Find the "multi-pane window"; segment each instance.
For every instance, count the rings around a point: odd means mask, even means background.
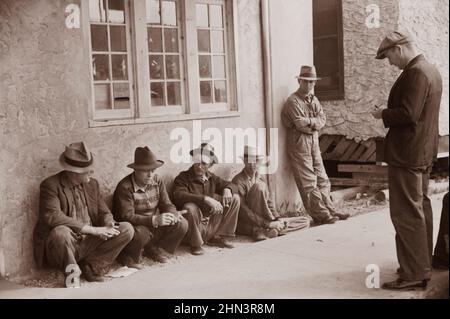
[[[318,75],[323,79],[317,82],[315,89],[315,94],[323,100],[344,99],[344,69],[343,46],[342,4],[342,0],[313,0],[313,31],[314,53],[314,63],[317,69]]]
[[[146,15],[148,44],[151,106],[173,106],[182,104],[181,94],[182,90],[181,73],[181,46],[179,37],[180,31],[178,20],[178,5],[177,1],[146,0],[147,8]]]
[[[226,37],[224,22],[224,6],[222,5],[203,3],[196,3],[196,19],[198,48],[200,87],[200,100],[202,104],[227,103],[227,98],[226,45],[225,39]]]
[[[89,3],[91,43],[92,73],[95,108],[96,114],[102,114],[106,117],[110,116],[115,113],[119,116],[131,116],[132,112],[132,79],[130,69],[130,48],[128,38],[128,14],[124,0],[91,0]]]
[[[132,119],[153,117],[168,114],[194,114],[202,112],[213,112],[232,111],[237,109],[235,59],[234,55],[233,4],[235,0],[82,0],[89,17],[89,37],[91,44],[93,103],[93,118],[101,120],[128,118]]]

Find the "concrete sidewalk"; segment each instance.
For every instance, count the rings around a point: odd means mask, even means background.
[[[411,298],[448,297],[448,272],[435,272],[426,291],[395,292],[378,289],[368,289],[365,284],[367,276],[366,266],[371,264],[378,265],[381,277],[380,282],[396,279],[395,271],[398,266],[395,253],[394,232],[387,208],[331,225],[325,225],[291,233],[285,236],[256,243],[237,243],[235,250],[210,248],[205,256],[181,256],[167,265],[154,265],[125,278],[116,279],[103,283],[88,283],[77,289],[51,288],[29,288],[4,281],[0,283],[0,298],[172,298],[176,299],[229,298],[368,298]],[[443,194],[433,196],[434,232],[436,238],[438,230]]]

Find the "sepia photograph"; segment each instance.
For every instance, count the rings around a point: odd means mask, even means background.
[[[448,186],[449,182],[449,1],[441,0],[0,0],[0,300],[23,299],[134,299],[167,302],[163,317],[195,316],[209,319],[221,315],[275,316],[284,312],[281,301],[345,299],[449,299]]]

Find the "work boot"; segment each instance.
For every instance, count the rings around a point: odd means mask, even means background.
[[[89,282],[101,282],[105,281],[105,279],[93,270],[92,266],[88,263],[86,262],[82,262],[79,264],[80,270],[81,268],[82,276]]]
[[[264,229],[264,233],[267,238],[271,238],[278,237],[280,234],[277,229],[272,229],[266,228],[268,229]]]
[[[255,228],[253,231],[252,237],[255,241],[259,241],[266,240],[267,238],[263,231],[263,229],[259,228]]]
[[[329,217],[323,220],[319,221],[318,221],[317,225],[326,224],[333,224],[340,219],[337,217],[329,216]]]
[[[192,255],[202,255],[206,252],[201,248],[203,247],[191,247],[190,250]]]
[[[212,246],[216,246],[222,248],[234,248],[234,245],[230,242],[223,238],[224,237],[216,236],[218,237],[214,237],[208,241],[208,244]]]
[[[149,258],[157,262],[162,263],[167,263],[169,260],[162,252],[159,248],[160,247],[149,247],[151,248],[144,249],[144,255]]]
[[[333,216],[339,218],[339,220],[345,220],[349,218],[350,216],[350,214],[346,213],[341,213],[335,212],[330,214]]]

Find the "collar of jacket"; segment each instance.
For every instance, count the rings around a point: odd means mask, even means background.
[[[305,101],[306,97],[309,95],[311,95],[312,100],[314,96],[312,93],[305,94],[300,91],[300,87],[296,92],[296,95],[301,99],[304,101]]]
[[[189,170],[189,177],[190,181],[199,182],[198,176],[196,175],[195,174],[193,165],[192,165]],[[212,174],[207,170],[205,174],[209,181],[210,177],[211,179]]]
[[[66,172],[67,171],[63,171],[62,173],[61,180],[61,184],[66,188],[72,188],[76,186],[81,186],[82,184],[83,183],[76,184],[70,179]]]
[[[421,61],[425,59],[423,55],[424,54],[420,54],[418,55],[409,62],[405,67],[403,71],[404,71],[410,68],[415,64],[420,61]]]

